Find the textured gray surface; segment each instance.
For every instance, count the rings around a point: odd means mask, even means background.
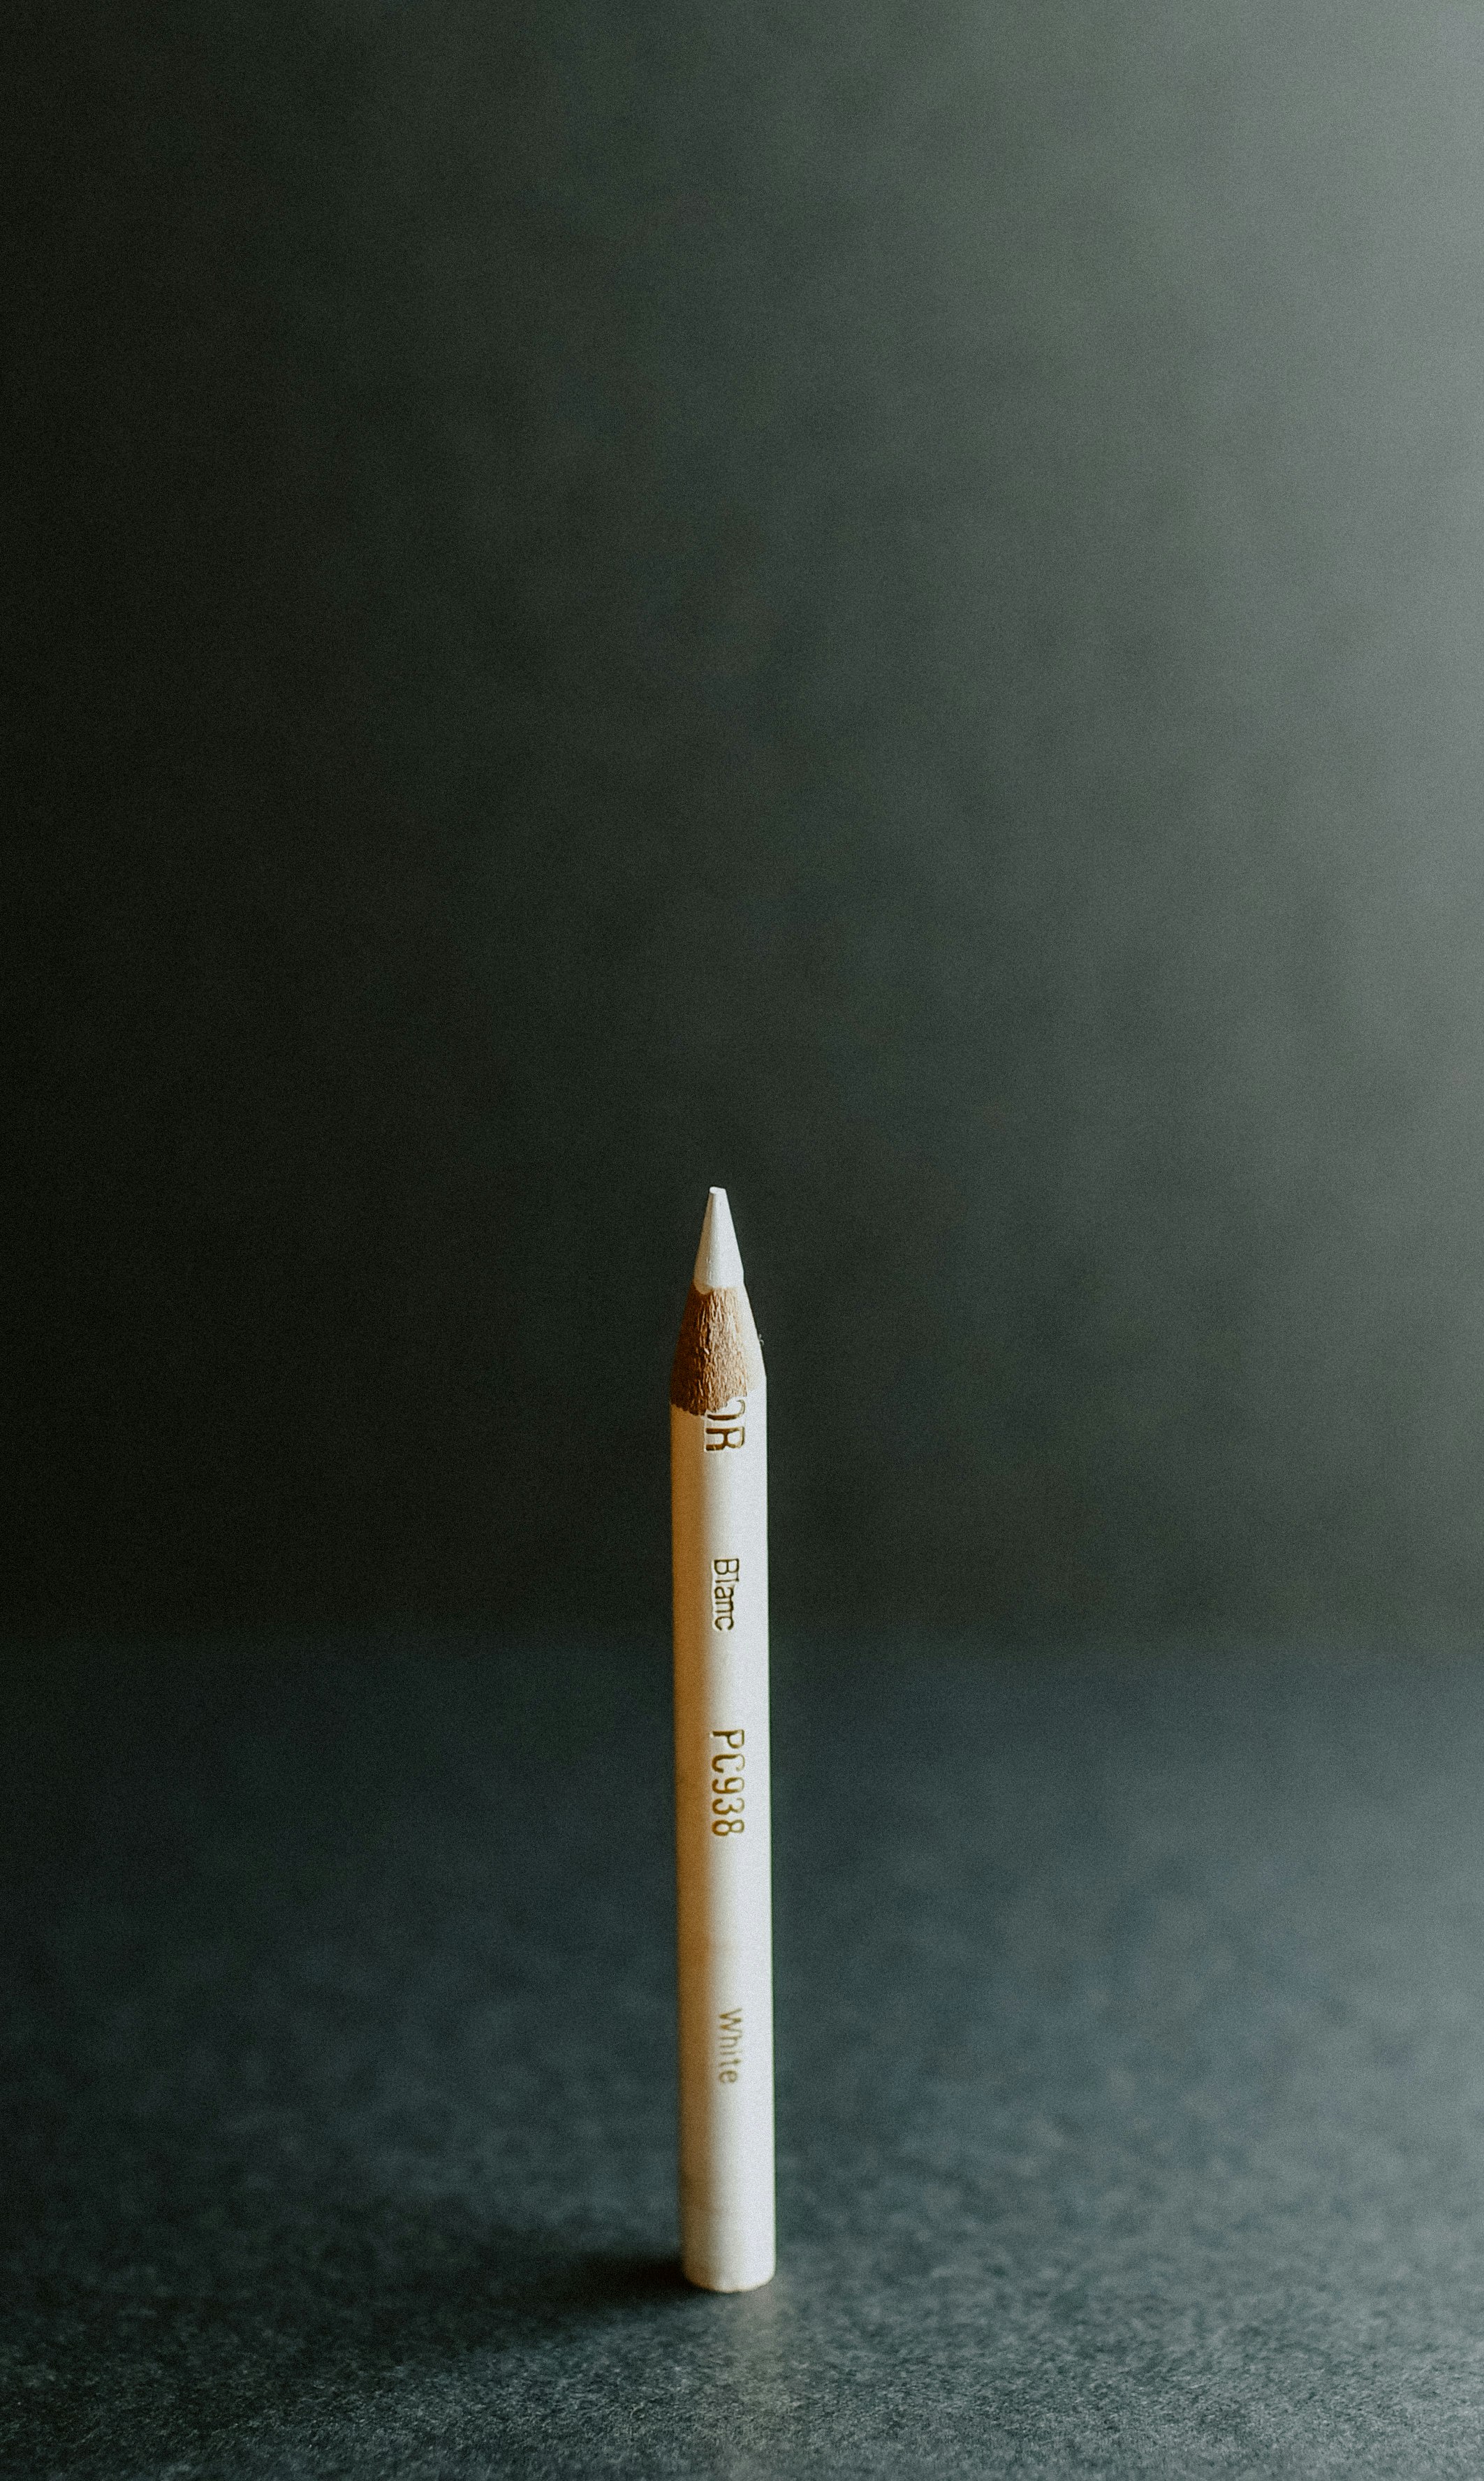
[[[318,1645],[7,1664],[8,2007],[8,2471],[105,2481],[489,2475],[1476,2474],[1484,2461],[1484,1662],[1472,1655],[993,1658],[967,1647],[803,1649],[781,1664],[777,1701],[781,2274],[766,2293],[724,2301],[688,2293],[674,2271],[664,1664],[656,1650],[551,1640],[539,1647]]]

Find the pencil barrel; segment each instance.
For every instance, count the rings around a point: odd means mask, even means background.
[[[766,1394],[761,1383],[745,1397],[706,1415],[671,1408],[677,1844],[681,2225],[684,2272],[697,2285],[722,2291],[749,2289],[769,2280],[775,2263],[768,1722]]]

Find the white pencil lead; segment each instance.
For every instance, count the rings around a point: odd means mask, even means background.
[[[711,1187],[693,1274],[693,1285],[699,1293],[741,1287],[745,1279],[725,1188]]]

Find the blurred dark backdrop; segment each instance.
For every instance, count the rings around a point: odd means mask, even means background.
[[[19,1071],[7,1273],[12,1619],[64,1629],[453,1613],[648,1622],[664,1608],[666,1362],[708,1182],[729,1184],[770,1357],[781,1614],[985,1622],[1005,1631],[1473,1622],[1484,1587],[1484,1079],[1481,632],[1484,611],[1484,21],[1456,5],[1157,0],[539,1],[513,11],[459,0],[64,0],[12,11],[3,39],[7,118],[9,1039]]]

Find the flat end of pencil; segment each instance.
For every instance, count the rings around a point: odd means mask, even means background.
[[[725,1188],[714,1186],[710,1190],[692,1281],[696,1292],[707,1293],[742,1286],[743,1269]]]

